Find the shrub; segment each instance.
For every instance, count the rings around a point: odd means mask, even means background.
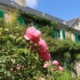
[[[33,80],[34,76],[36,76],[38,72],[43,73],[43,70],[41,66],[43,63],[41,59],[39,59],[39,56],[35,53],[38,53],[34,50],[31,51],[30,49],[30,45],[29,41],[26,41],[23,36],[24,36],[26,28],[24,26],[26,25],[20,25],[16,24],[17,19],[16,21],[13,20],[11,20],[15,22],[14,23],[10,21],[10,23],[4,23],[4,22],[2,19],[0,22],[0,80]]]

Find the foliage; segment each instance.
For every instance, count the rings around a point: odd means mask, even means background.
[[[18,25],[17,22],[17,14],[15,13],[12,15],[10,16],[13,16],[10,21],[9,23],[4,23],[4,21],[2,20],[0,20],[0,80],[38,80],[40,76],[42,77],[46,77],[46,75],[48,72],[48,71],[42,68],[43,63],[42,61],[37,54],[36,49],[32,50],[30,50],[30,45],[31,45],[29,41],[25,41],[23,37],[24,33],[26,29],[26,26],[24,25]],[[70,65],[68,66],[68,63],[67,66],[69,70],[67,71],[66,72],[66,67],[64,72],[60,72],[60,71],[56,74],[55,72],[55,75],[57,75],[57,79],[55,80],[71,80],[71,75],[69,71],[70,69],[69,68],[72,62],[74,62],[75,59],[79,59],[80,53],[79,55],[80,51],[80,44],[74,42],[70,40],[63,40],[59,41],[55,40],[53,36],[52,37],[52,32],[53,26],[49,27],[50,26],[44,26],[46,27],[41,27],[40,30],[42,32],[42,36],[41,37],[46,40],[47,43],[49,47],[49,52],[50,52],[52,56],[52,60],[55,59],[59,60],[60,64],[63,65],[65,64],[63,63],[66,63],[71,62],[69,63]],[[53,74],[50,71],[49,75]],[[53,76],[50,77],[54,78]]]
[[[43,64],[43,63],[41,59],[39,57],[36,52],[36,48],[33,50],[30,49],[30,45],[32,45],[32,43],[29,43],[31,42],[25,40],[23,37],[24,33],[26,29],[26,27],[22,27],[26,25],[18,25],[17,22],[17,18],[16,18],[17,16],[15,12],[13,15],[10,15],[14,17],[11,17],[10,22],[6,23],[4,23],[4,22],[1,18],[0,23],[0,80],[38,80],[40,77],[41,76],[45,77],[47,73],[45,69],[44,70],[42,66]]]
[[[38,16],[27,12],[25,13],[26,12],[21,12],[21,16],[23,17],[25,21],[29,20],[35,22],[39,25],[41,26],[44,25],[44,26],[47,25],[52,26],[53,25],[57,25],[58,27],[58,23],[56,22],[54,22],[50,20],[47,18]]]
[[[76,79],[76,80],[80,80],[80,76],[79,75]]]
[[[62,40],[57,40],[53,37],[52,32],[53,26],[49,27],[50,26],[47,26],[43,27],[40,29],[42,33],[42,38],[44,38],[47,43],[48,47],[49,47],[49,51],[51,54],[51,56],[52,60],[56,59],[60,61],[62,65],[66,65],[66,66],[71,72],[72,68],[74,68],[75,64],[75,60],[80,60],[80,56],[79,58],[80,52],[80,44],[75,42],[70,39]]]
[[[48,62],[46,62],[43,67],[46,69],[46,75],[42,75],[40,76],[46,80],[71,80],[72,79],[71,74],[69,71],[65,71],[67,70],[62,67],[63,68],[59,70],[59,66],[60,64],[57,66],[52,64],[52,61]],[[40,77],[39,74],[38,76]]]
[[[23,37],[24,33],[26,29],[26,28],[22,26],[24,25],[19,26],[16,21],[18,20],[14,20],[17,18],[11,18],[12,20],[11,19],[9,23],[4,23],[4,22],[2,19],[0,22],[0,80],[31,80],[31,79],[33,80],[33,77],[37,75],[37,73],[43,71],[42,66],[41,68],[42,62],[39,58],[35,50],[33,51],[30,50],[30,43],[26,41],[25,40]],[[14,13],[13,15],[15,15]]]

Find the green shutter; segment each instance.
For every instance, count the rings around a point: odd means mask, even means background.
[[[79,42],[78,37],[78,36],[75,32],[74,34],[76,43],[77,42]]]
[[[66,30],[62,29],[62,33],[63,39],[66,39],[65,31]]]
[[[34,26],[37,30],[41,30],[40,29],[36,22],[34,22]]]
[[[4,18],[4,11],[0,10],[0,18]]]
[[[57,30],[53,28],[52,34],[55,39],[57,38],[56,31]]]
[[[24,23],[24,19],[20,16],[18,16],[18,21],[19,25],[25,24]]]

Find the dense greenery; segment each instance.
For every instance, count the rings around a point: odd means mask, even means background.
[[[37,80],[40,78],[38,77],[43,77],[48,73],[47,70],[43,70],[43,63],[42,61],[37,54],[36,49],[31,51],[30,48],[30,46],[31,44],[23,38],[24,32],[25,34],[26,27],[25,25],[21,25],[17,24],[17,17],[15,17],[16,13],[15,12],[12,16],[11,14],[11,19],[9,23],[4,23],[4,21],[2,20],[0,20],[0,80]],[[70,40],[61,40],[61,41],[54,39],[53,34],[52,36],[52,31],[53,27],[49,26],[41,26],[40,30],[42,33],[41,37],[46,40],[47,43],[49,48],[49,52],[51,53],[51,59],[57,59],[60,63],[60,65],[64,65],[65,62],[68,63],[67,66],[68,69],[71,70],[71,64],[73,67],[73,62],[80,59],[80,44],[77,43]],[[65,73],[62,73],[62,76],[58,79],[62,80],[70,80],[71,78],[71,74],[68,73],[70,72],[65,71]],[[80,78],[76,79],[78,80]],[[57,79],[59,78],[55,79],[57,80]]]
[[[54,37],[52,33],[54,32],[52,32],[53,28],[53,27],[46,26],[41,28],[40,29],[42,33],[42,39],[43,37],[46,41],[49,47],[49,52],[50,52],[52,56],[51,55],[52,59],[56,59],[59,60],[63,65],[65,62],[70,64],[68,65],[70,66],[72,65],[73,68],[73,65],[76,59],[78,61],[80,58],[80,44],[72,41],[71,39],[61,40],[56,40]],[[68,68],[70,69],[70,67]]]
[[[30,49],[30,43],[25,40],[24,37],[23,38],[26,28],[21,25],[21,26],[17,24],[17,19],[14,15],[16,14],[14,13],[11,18],[10,22],[8,23],[4,23],[4,20],[1,19],[0,22],[0,80],[31,80],[31,79],[33,80],[33,76],[34,77],[39,73],[37,72],[42,73],[41,71],[42,67],[41,65],[43,64],[41,60],[39,58],[36,52],[36,50],[32,51]]]
[[[25,14],[25,12],[21,12],[21,15],[27,23],[27,21],[33,22],[37,22],[36,23],[41,26],[50,25],[48,26],[57,25],[58,27],[59,24],[58,23],[48,19],[49,18],[43,17],[37,16],[37,15],[26,12]]]
[[[68,72],[66,76],[65,74],[64,76],[64,73],[66,74],[66,70],[65,72],[55,71],[57,72],[55,72],[54,77],[55,75],[57,76],[55,78],[51,75],[54,75],[52,74],[48,72],[50,69],[47,71],[47,70],[48,69],[43,69],[43,63],[42,61],[37,54],[36,49],[32,50],[30,48],[31,43],[28,42],[30,41],[26,41],[23,37],[23,36],[25,32],[26,28],[22,26],[26,26],[25,25],[21,25],[21,26],[17,24],[15,19],[16,19],[15,17],[11,20],[15,23],[10,22],[8,23],[4,23],[4,22],[2,19],[0,22],[0,80],[40,80],[38,79],[42,77],[48,80],[49,79],[51,79],[46,75],[48,74],[51,78],[52,80],[55,79],[56,78],[56,80],[60,79],[61,80],[64,78],[62,77],[66,77],[66,80],[69,79],[67,80],[71,79],[71,77],[69,73]],[[54,73],[54,71],[50,71],[53,73]],[[68,74],[70,76],[67,76]]]

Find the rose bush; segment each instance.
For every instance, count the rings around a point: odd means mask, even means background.
[[[43,80],[55,80],[53,79],[60,80],[71,80],[70,78],[66,78],[67,72],[65,75],[65,69],[63,67],[59,67],[60,65],[57,60],[52,62],[50,62],[50,53],[48,52],[48,48],[46,42],[42,39],[40,38],[41,32],[37,30],[33,27],[31,27],[27,28],[27,31],[25,27],[21,26],[18,25],[16,19],[14,20],[10,23],[5,24],[4,21],[1,21],[0,24],[0,80],[40,80],[38,79]],[[45,64],[43,65],[44,62],[42,61],[45,61]],[[26,32],[26,33],[24,32],[25,30]]]
[[[60,65],[59,61],[55,60],[53,61],[49,61],[44,63],[43,68],[47,70],[46,74],[44,75],[39,76],[41,75],[38,76],[41,77],[42,80],[71,80],[72,79],[70,74],[61,66]],[[54,63],[54,64],[53,65],[53,63]],[[55,65],[56,64],[58,65]],[[40,79],[40,78],[39,77],[39,79]]]
[[[1,21],[0,22],[0,80],[34,80],[34,77],[37,76],[38,73],[43,74],[43,68],[41,67],[43,63],[43,62],[39,57],[37,53],[36,48],[32,48],[30,47],[32,43],[24,39],[24,37],[23,37],[25,33],[26,28],[22,26],[20,26],[17,24],[13,23],[13,22],[8,24],[7,22],[7,24]],[[33,36],[32,33],[31,35],[28,35],[34,43],[37,41],[30,36]],[[37,36],[35,32],[35,38],[39,39],[40,34],[39,30],[38,33],[39,33]],[[14,28],[13,26],[14,24]]]
[[[43,61],[49,61],[50,59],[50,53],[48,53],[48,47],[45,41],[40,38],[40,33],[41,35],[40,31],[38,31],[35,27],[31,26],[33,27],[28,27],[28,29],[27,29],[25,34],[24,37],[26,40],[29,40],[33,42],[33,45],[34,43],[37,48],[38,46],[38,50],[37,50],[40,57],[40,59],[41,57]]]

